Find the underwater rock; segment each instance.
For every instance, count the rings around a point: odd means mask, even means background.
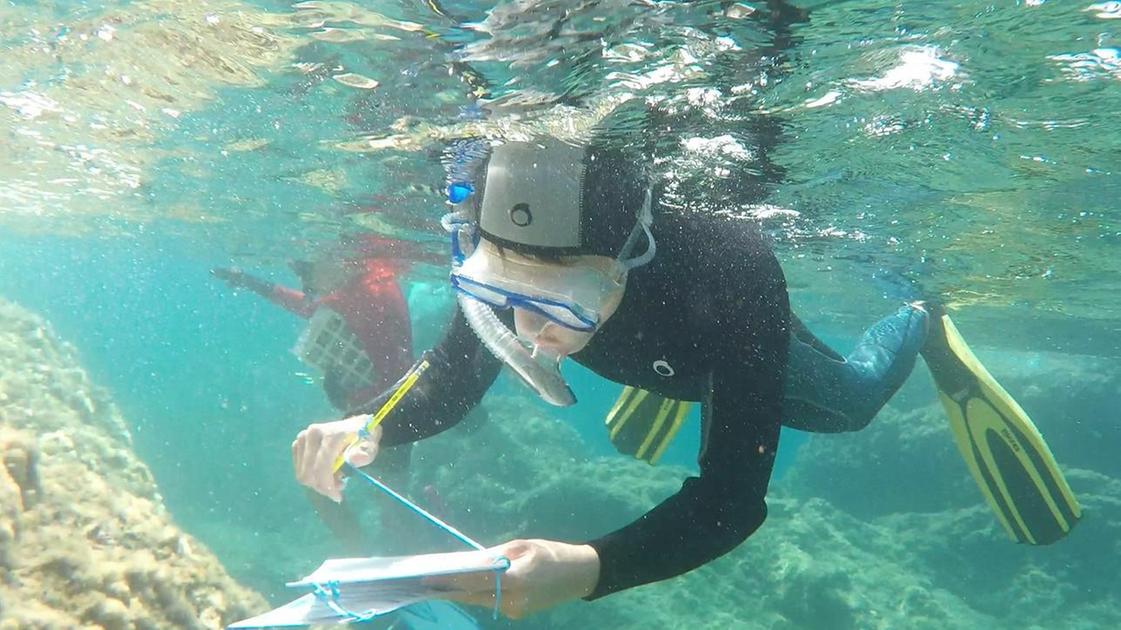
[[[155,628],[217,628],[267,607],[262,597],[234,583],[213,555],[172,523],[148,468],[133,454],[127,425],[105,392],[94,386],[80,367],[73,347],[58,340],[45,322],[16,306],[0,301],[0,603],[0,629],[100,627],[110,629]]]
[[[859,432],[810,435],[806,443],[799,447],[797,461],[779,485],[801,496],[825,496],[836,506],[856,516],[867,518],[902,512],[937,512],[976,506],[981,497],[954,443],[943,409],[936,400],[933,389],[912,378],[905,388],[885,407],[869,426]]]
[[[604,627],[775,628],[864,628],[873,627],[954,628],[998,627],[994,620],[944,589],[934,588],[904,546],[893,543],[891,530],[864,523],[821,500],[778,496],[770,498],[771,515],[761,531],[732,553],[682,577],[617,594],[590,604],[574,603],[516,622],[518,628]],[[523,536],[585,541],[624,525],[676,491],[687,472],[675,467],[654,467],[622,457],[590,458],[582,452],[582,439],[573,429],[544,415],[545,409],[519,397],[487,397],[490,420],[469,436],[457,435],[458,429],[420,444],[416,449],[417,482],[439,487],[444,502],[442,516],[488,545]],[[450,540],[443,549],[454,548]]]
[[[943,410],[922,367],[904,389],[865,430],[854,434],[814,435],[800,449],[793,470],[777,487],[784,493],[802,498],[823,497],[846,514],[899,533],[895,537],[906,544],[918,567],[976,609],[1000,618],[1005,627],[1069,627],[1070,619],[1098,619],[1085,627],[1121,627],[1117,589],[1108,575],[1121,561],[1121,480],[1121,464],[1115,454],[1121,433],[1109,410],[1115,404],[1121,373],[1115,368],[1084,357],[1033,354],[1029,356],[985,355],[984,361],[1031,416],[1047,440],[1084,510],[1083,519],[1069,536],[1045,548],[1014,544],[1001,528],[969,474],[954,442]]]
[[[1121,398],[1121,366],[1116,359],[1056,353],[1017,353],[1004,352],[981,354],[989,368],[1031,416],[1064,469],[1078,468],[1092,470],[1121,479],[1121,458],[1117,457],[1117,449],[1121,441],[1121,424],[1118,420],[1118,403]]]
[[[1087,516],[1070,538],[1048,548],[1011,544],[995,522],[961,462],[931,392],[916,392],[930,403],[903,414],[893,407],[863,433],[816,437],[796,459],[791,479],[773,485],[768,502],[770,513],[764,527],[733,552],[684,576],[613,595],[595,602],[569,604],[507,625],[527,629],[583,627],[616,628],[662,627],[770,629],[924,628],[943,629],[1071,627],[1070,619],[1086,619],[1089,627],[1121,627],[1112,573],[1121,563],[1121,482],[1104,475],[1071,470],[1070,481],[1080,492]],[[674,467],[652,467],[625,457],[588,457],[581,436],[568,425],[547,417],[548,409],[524,397],[491,395],[483,401],[490,419],[470,432],[456,428],[416,446],[413,487],[439,488],[440,516],[486,545],[518,537],[541,537],[578,541],[601,535],[627,523],[677,490],[688,472]],[[455,550],[459,544],[447,537],[434,549]],[[490,612],[474,609],[481,620]],[[426,527],[416,522],[414,534]]]

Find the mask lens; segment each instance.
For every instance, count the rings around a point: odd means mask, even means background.
[[[541,298],[537,298],[472,280],[457,273],[453,273],[451,279],[453,286],[461,292],[477,300],[498,308],[518,307],[535,312],[560,325],[573,330],[582,331],[594,330],[599,318],[593,313],[575,304],[568,304]]]
[[[527,306],[552,321],[567,328],[578,331],[590,331],[595,329],[598,318],[576,305],[569,305],[557,304],[545,301],[527,300]]]
[[[511,297],[501,290],[482,283],[479,283],[458,274],[452,274],[451,278],[453,286],[458,290],[477,300],[498,308],[505,308],[511,305]]]
[[[524,258],[510,252],[502,253],[487,241],[482,239],[472,254],[454,268],[451,282],[460,291],[490,305],[501,308],[516,307],[537,313],[568,329],[583,332],[594,331],[600,321],[599,312],[605,302],[621,288],[620,277],[626,273],[622,264],[614,260],[611,269],[604,269],[601,264],[575,263],[546,263]],[[465,240],[462,230],[458,237],[453,238],[453,253],[460,250],[455,242]]]

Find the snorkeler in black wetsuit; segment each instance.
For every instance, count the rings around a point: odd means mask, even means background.
[[[778,442],[788,339],[789,310],[784,279],[777,261],[755,230],[738,221],[697,222],[679,219],[658,222],[653,232],[659,252],[651,263],[628,273],[626,293],[619,307],[584,348],[570,357],[609,379],[684,400],[704,401],[705,418],[699,477],[689,479],[678,493],[629,526],[590,543],[600,557],[600,575],[592,597],[677,575],[710,561],[738,545],[763,522],[766,512],[764,500]],[[415,441],[451,427],[482,398],[503,364],[484,348],[464,317],[459,314],[443,342],[428,355],[431,366],[400,411],[401,422],[386,423],[382,445]]]
[[[659,208],[660,193],[644,169],[649,160],[639,153],[595,141],[582,148],[543,138],[537,142],[500,144],[491,154],[482,188],[445,222],[452,233],[454,267],[450,279],[458,291],[460,309],[441,344],[424,355],[430,367],[363,446],[350,452],[351,463],[359,466],[375,456],[378,446],[416,441],[450,428],[481,400],[505,362],[548,402],[570,405],[575,400],[556,367],[569,356],[607,378],[676,398],[703,402],[700,475],[686,480],[680,491],[625,528],[581,545],[539,540],[517,540],[495,548],[513,562],[503,581],[503,610],[515,617],[576,598],[593,598],[684,573],[733,549],[759,527],[766,515],[765,496],[783,421],[788,349],[806,344],[791,344],[792,321],[782,269],[753,223],[704,215],[679,216]],[[907,307],[880,324],[862,346],[885,395],[869,396],[884,402],[910,371],[926,331],[926,314],[920,307]],[[301,482],[339,500],[340,484],[329,467],[366,416],[311,426],[292,444],[297,476]],[[789,422],[804,429],[831,431],[860,429],[873,415],[813,414],[811,410],[829,408],[828,401],[816,401]],[[494,601],[493,581],[474,584],[451,581],[452,599],[470,603]],[[379,408],[389,393],[353,413],[357,415]],[[821,362],[844,363],[836,356],[818,352]]]

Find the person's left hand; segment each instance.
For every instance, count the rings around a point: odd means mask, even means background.
[[[501,577],[501,612],[509,618],[518,619],[564,602],[584,597],[592,593],[598,581],[600,565],[596,551],[590,545],[577,545],[541,539],[512,541],[487,550],[496,555],[505,556],[511,563],[509,568]],[[493,608],[495,597],[495,577],[490,573],[428,577],[424,584],[448,590],[444,598],[463,603]]]

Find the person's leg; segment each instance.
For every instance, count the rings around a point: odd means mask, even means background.
[[[866,426],[909,376],[927,335],[928,315],[919,305],[907,305],[873,325],[863,336],[853,351],[844,358],[814,336],[798,319],[793,317],[785,391],[783,425],[798,430],[829,433],[861,430]]]

